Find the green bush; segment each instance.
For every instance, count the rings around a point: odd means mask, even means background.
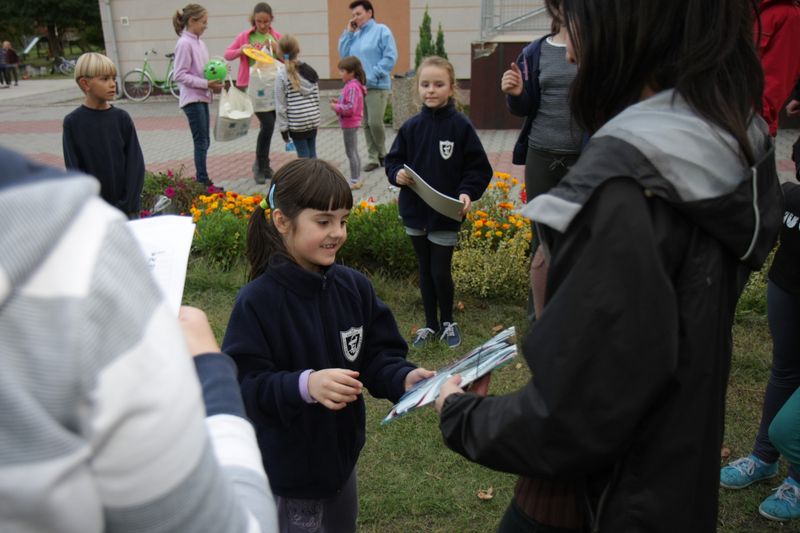
[[[382,271],[394,277],[407,277],[417,271],[416,260],[410,241],[405,232],[399,216],[397,203],[388,203],[374,206],[361,205],[354,208],[348,220],[348,238],[338,255],[339,262],[366,272]]]
[[[201,217],[196,224],[196,231],[192,247],[193,252],[208,262],[224,271],[228,271],[245,258],[247,225],[249,221],[238,217],[229,211],[217,210]]]
[[[141,198],[142,211],[143,216],[148,216],[161,195],[171,198],[172,204],[165,212],[176,214],[189,214],[194,198],[199,195],[207,193],[207,187],[193,179],[183,176],[183,168],[176,171],[168,170],[164,172],[146,172]]]
[[[529,284],[529,261],[528,252],[530,244],[523,232],[518,232],[511,237],[497,242],[487,239],[471,236],[468,232],[462,231],[459,244],[453,256],[452,272],[457,291],[480,298],[501,299],[515,303],[523,302],[527,299]]]

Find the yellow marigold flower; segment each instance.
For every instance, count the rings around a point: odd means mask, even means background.
[[[526,232],[525,237],[525,238],[527,241],[531,241],[532,237],[532,232]]]
[[[514,208],[514,207],[513,203],[505,201],[498,203],[498,207],[510,210]]]
[[[516,178],[512,178],[511,181],[512,185],[516,186],[517,185],[519,184],[519,180]]]
[[[489,183],[488,187],[487,185],[487,190],[490,190],[494,188],[494,183]]]
[[[485,235],[483,235],[487,238],[491,238],[492,236],[492,232],[490,231],[486,231]]]
[[[495,172],[495,176],[501,179],[508,179],[511,177],[510,174],[501,172]]]
[[[502,228],[506,230],[510,229],[511,227],[511,225],[507,223],[503,223],[505,224],[502,224]]]
[[[238,207],[233,210],[234,212],[234,214],[239,215],[241,214],[241,211]]]
[[[503,234],[503,232],[501,231],[495,231],[495,235],[499,237],[501,237]]]
[[[480,219],[474,222],[474,227],[476,228],[480,228],[484,226],[484,220]]]
[[[524,224],[522,221],[517,221],[516,223],[515,221],[515,226],[518,228],[522,228]]]
[[[473,232],[472,236],[475,237],[479,237],[481,236],[481,232],[480,231],[477,231]]]
[[[475,212],[476,215],[484,219],[488,218],[489,215],[485,211],[479,210]]]

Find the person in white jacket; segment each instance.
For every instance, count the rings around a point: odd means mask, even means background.
[[[155,282],[122,213],[98,198],[99,183],[91,176],[41,166],[0,147],[0,247],[0,423],[0,532],[17,533],[56,531],[63,533],[135,532],[268,532],[277,530],[275,506],[251,424],[246,419],[232,360],[220,352],[203,312],[185,307],[181,315],[187,338]]]

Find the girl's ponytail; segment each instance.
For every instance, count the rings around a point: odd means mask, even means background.
[[[292,34],[285,34],[279,41],[279,46],[284,58],[284,63],[286,68],[287,76],[295,91],[300,90],[300,84],[299,75],[297,71],[297,56],[299,53],[299,42]]]
[[[265,272],[271,257],[277,254],[288,255],[284,242],[273,223],[269,218],[271,213],[266,207],[265,199],[254,211],[251,215],[248,226],[246,249],[246,256],[250,266],[249,280],[253,280]]]
[[[206,13],[206,9],[202,6],[198,4],[188,4],[180,11],[176,11],[172,18],[173,26],[177,35],[180,36],[187,25],[190,19],[199,19]]]

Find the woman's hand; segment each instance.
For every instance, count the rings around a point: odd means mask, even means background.
[[[519,68],[516,63],[511,63],[511,68],[504,72],[501,81],[501,91],[506,94],[513,96],[518,96],[522,93],[523,87],[523,81],[520,69]]]
[[[224,81],[218,80],[208,81],[208,87],[212,92],[216,93],[220,93],[224,86]]]
[[[454,375],[442,384],[438,397],[434,404],[436,410],[440,415],[444,403],[447,397],[452,394],[462,394],[465,392],[460,388],[461,379],[461,375]],[[488,393],[491,377],[490,373],[480,378],[474,382],[468,387],[467,391],[485,397]]]
[[[462,217],[466,215],[471,209],[472,205],[471,198],[465,193],[459,194],[459,199],[464,205],[460,213]]]
[[[434,376],[437,372],[421,368],[417,368],[407,374],[404,383],[405,390],[407,390],[420,381]]]
[[[310,396],[327,408],[333,410],[343,409],[347,404],[355,401],[362,392],[363,386],[361,382],[356,379],[360,374],[356,371],[340,368],[332,368],[311,372],[308,382],[308,389]]]
[[[414,179],[406,173],[405,169],[400,169],[396,175],[395,182],[396,180],[397,185],[406,186],[414,184]]]

